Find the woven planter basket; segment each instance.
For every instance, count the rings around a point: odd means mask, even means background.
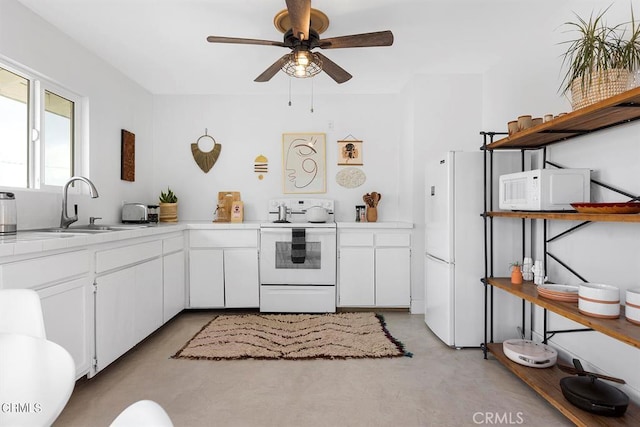
[[[571,102],[573,110],[577,110],[628,90],[631,77],[631,75],[627,70],[619,69],[612,69],[599,72],[592,75],[590,82],[582,83],[582,79],[578,78],[574,79],[571,84]]]

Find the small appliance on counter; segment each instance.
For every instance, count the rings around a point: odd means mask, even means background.
[[[147,206],[148,212],[148,222],[150,223],[157,224],[159,221],[159,205],[149,205]]]
[[[125,203],[122,208],[122,215],[121,219],[122,223],[146,223],[150,222],[149,217],[149,208],[147,205],[140,203]]]
[[[15,196],[13,192],[0,192],[0,235],[15,234],[17,230],[17,212]]]

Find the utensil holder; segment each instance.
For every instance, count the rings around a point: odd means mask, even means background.
[[[368,222],[376,222],[378,216],[376,207],[367,207],[366,212],[367,223]]]

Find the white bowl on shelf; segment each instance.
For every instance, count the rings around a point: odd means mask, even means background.
[[[640,325],[640,288],[635,288],[633,289],[628,289],[626,292],[626,299],[625,316],[627,320],[635,324]]]
[[[578,309],[580,313],[588,316],[607,319],[617,319],[620,315],[620,306],[619,302],[599,302],[587,300],[579,296],[578,303]]]
[[[611,303],[609,302],[619,303],[620,299],[620,293],[619,288],[611,285],[594,283],[581,283],[579,286],[579,298],[594,302]]]
[[[640,307],[640,288],[634,288],[632,289],[627,289],[626,292],[626,303],[629,304]]]
[[[625,316],[627,320],[635,324],[640,325],[640,308],[635,307],[628,305],[625,308]]]

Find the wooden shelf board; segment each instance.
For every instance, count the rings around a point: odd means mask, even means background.
[[[490,150],[524,148],[537,148],[587,133],[635,120],[640,119],[640,87],[638,87],[583,108],[572,112],[528,129],[490,143],[486,148]]]
[[[516,363],[507,358],[504,354],[501,343],[491,343],[486,346],[497,360],[527,384],[575,424],[579,426],[640,426],[640,408],[631,402],[622,417],[607,417],[595,415],[574,406],[564,398],[560,385],[560,380],[570,375],[563,372],[556,366],[548,368],[531,368]]]
[[[515,211],[493,211],[487,212],[487,216],[492,217],[505,217],[531,219],[550,219],[557,220],[580,221],[603,222],[640,222],[640,214],[588,214],[572,212],[537,212]]]
[[[515,285],[511,283],[510,278],[488,278],[488,283],[507,292],[526,300],[546,309],[611,337],[615,339],[640,349],[640,326],[627,321],[624,315],[624,306],[621,307],[621,314],[619,319],[602,319],[584,315],[579,312],[577,303],[562,302],[541,297],[538,296],[536,285],[531,282],[525,282],[521,285]]]

